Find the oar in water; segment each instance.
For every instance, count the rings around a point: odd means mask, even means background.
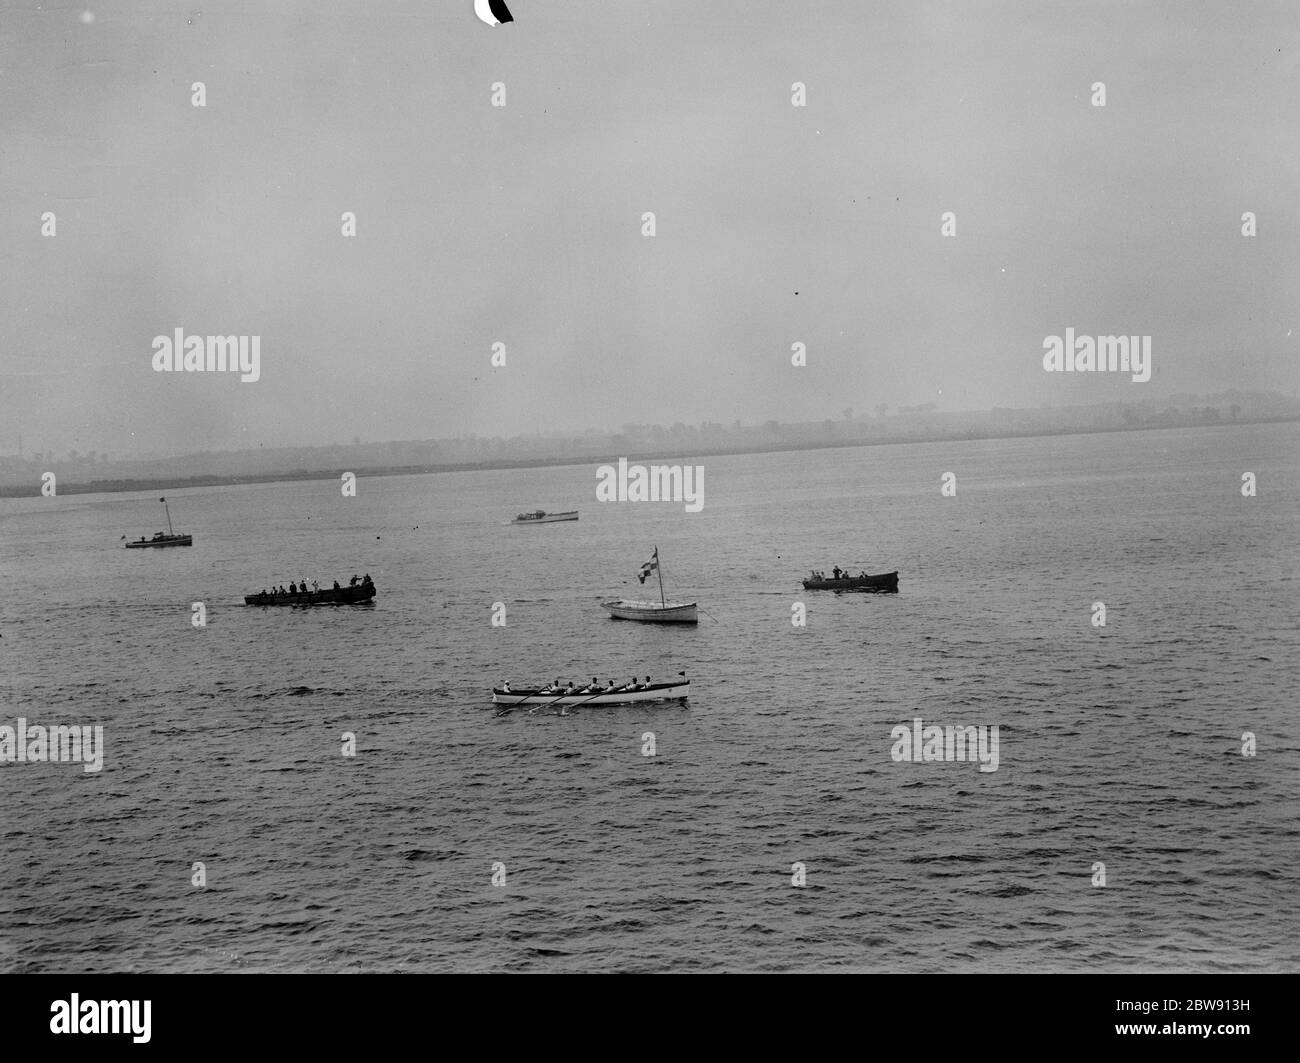
[[[525,696],[522,700],[513,704],[503,706],[497,713],[498,716],[506,714],[512,709],[516,708],[526,703],[535,694],[530,694]],[[552,699],[552,704],[558,698],[570,696],[562,692]],[[537,694],[543,693],[539,690],[533,693]]]
[[[581,702],[576,703],[573,707],[575,708],[597,698],[626,691],[636,684],[625,684],[615,688],[606,688],[588,697]],[[563,707],[567,710],[567,706]]]
[[[575,696],[577,692],[571,693],[567,692],[563,692],[546,704],[555,704],[561,701],[565,698]],[[536,712],[539,707],[542,707],[540,702],[530,708],[530,715]],[[567,706],[561,706],[562,711],[560,715],[567,714]],[[582,704],[586,702],[580,702],[577,704]]]

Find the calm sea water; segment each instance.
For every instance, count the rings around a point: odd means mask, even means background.
[[[446,971],[512,970],[1263,971],[1300,965],[1297,674],[1300,591],[1300,425],[1276,425],[705,458],[705,509],[687,515],[680,504],[596,504],[594,466],[362,479],[355,499],[330,481],[166,491],[177,527],[196,535],[193,549],[124,552],[119,541],[160,527],[157,492],[0,501],[0,724],[103,724],[107,756],[98,775],[61,763],[0,765],[0,969],[24,971]],[[495,716],[488,702],[493,681],[676,674],[692,677],[690,704]],[[920,716],[926,723],[1000,726],[1000,766],[990,774],[969,763],[894,763],[890,728]],[[696,630],[610,621],[597,605],[607,595],[642,593],[633,576],[658,544],[672,593],[697,598],[707,613]],[[242,594],[300,578],[343,581],[369,571],[380,591],[374,607],[304,610],[245,609]],[[902,574],[898,596],[803,593],[798,577],[836,564]],[[581,508],[581,522],[529,528],[504,524],[517,510]],[[1241,472],[1258,475],[1258,498],[1241,497]],[[957,474],[957,497],[940,496],[945,471]],[[341,756],[343,732],[356,733],[357,757]],[[1244,731],[1257,735],[1258,756],[1241,755]],[[797,601],[809,607],[806,629],[790,622]],[[506,627],[491,626],[493,602],[506,604]],[[191,626],[191,603],[202,601],[208,624]],[[207,888],[191,885],[194,862],[206,865]],[[1106,627],[1090,624],[1095,601],[1105,602]],[[806,887],[791,886],[794,863],[806,866]]]

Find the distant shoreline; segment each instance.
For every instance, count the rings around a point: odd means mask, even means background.
[[[655,452],[655,463],[673,459],[841,449],[847,448],[1030,438],[1042,438],[1187,429],[1211,429],[1300,422],[1300,416],[1280,416],[1201,424],[1070,427],[1054,431],[1036,429],[1019,432],[1004,430],[977,431],[917,438],[900,438],[763,444],[744,448],[720,447]],[[336,479],[345,471],[341,467],[324,470],[289,470],[241,475],[219,474],[166,478],[97,480],[86,483],[58,483],[57,495],[118,493]],[[631,457],[642,449],[640,445],[627,455],[613,455],[608,449],[586,456],[504,459],[480,462],[441,463],[405,466],[354,467],[349,470],[359,478],[536,468],[556,468],[610,461],[617,456]],[[41,484],[0,486],[0,498],[40,497]]]

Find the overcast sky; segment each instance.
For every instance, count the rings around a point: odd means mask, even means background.
[[[516,22],[492,29],[474,17],[472,0],[187,3],[147,0],[21,6],[14,0],[0,12],[0,453],[101,449],[119,456],[245,447],[614,427],[626,422],[803,420],[931,400],[947,410],[1143,398],[1230,388],[1294,390],[1300,377],[1300,5],[1292,3],[796,3],[783,0],[509,0]],[[1153,380],[1044,373],[1042,340],[1071,326],[1080,333],[1152,335]],[[186,332],[261,336],[261,379],[152,371],[152,338]],[[1242,237],[1242,212],[1257,213],[1258,237]],[[342,212],[356,212],[358,236],[340,235]],[[942,212],[956,212],[956,238],[940,236]],[[808,366],[789,364],[794,341],[807,344]],[[790,105],[794,81],[806,83],[807,107]],[[206,108],[190,105],[194,81],[206,83]],[[57,236],[41,236],[43,212],[57,214]],[[489,365],[495,341],[506,344],[506,368]],[[491,106],[493,82],[506,84],[506,107]],[[1093,82],[1105,82],[1106,107],[1091,105]],[[644,211],[655,212],[657,235],[641,236]]]

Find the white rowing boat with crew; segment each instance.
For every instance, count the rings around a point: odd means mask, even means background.
[[[596,706],[672,700],[685,702],[689,695],[690,681],[683,677],[675,681],[660,683],[632,683],[621,686],[616,685],[576,687],[572,684],[557,686],[553,684],[546,687],[512,689],[509,682],[493,689],[493,704],[516,706],[527,704],[540,707],[550,705],[564,706],[589,705]]]

